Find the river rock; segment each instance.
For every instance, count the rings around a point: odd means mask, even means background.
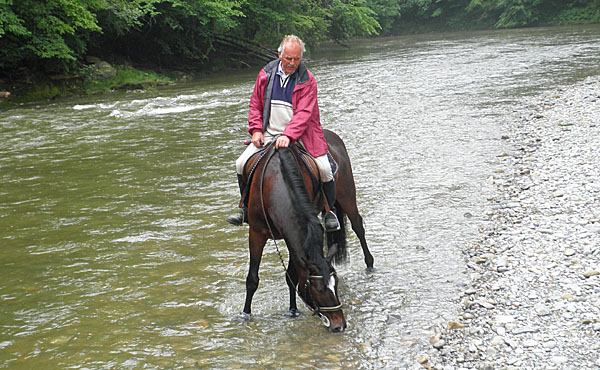
[[[582,275],[586,278],[587,278],[598,275],[600,274],[600,272],[595,270],[588,270]]]
[[[117,70],[109,63],[105,61],[101,61],[99,62],[94,64],[94,73],[98,76],[103,79],[107,79],[115,77],[117,74]]]
[[[442,349],[445,345],[446,344],[445,340],[441,339],[442,340],[436,341],[436,342],[432,344],[434,348],[438,349]]]
[[[465,327],[465,325],[461,323],[454,321],[450,321],[448,324],[447,329],[450,330],[460,329]]]
[[[503,171],[495,171],[484,186],[496,189],[487,199],[486,223],[481,228],[481,240],[472,241],[464,250],[469,276],[468,289],[457,298],[457,303],[463,303],[463,320],[470,314],[467,330],[451,330],[445,327],[443,351],[434,351],[427,364],[440,369],[483,369],[487,368],[518,369],[524,368],[559,369],[599,368],[600,341],[595,333],[600,332],[600,319],[597,314],[600,303],[600,264],[600,220],[597,213],[600,208],[600,157],[598,153],[600,141],[600,75],[539,97],[528,98],[512,114],[506,126],[506,143],[515,146],[497,157]],[[585,343],[574,347],[573,343]]]

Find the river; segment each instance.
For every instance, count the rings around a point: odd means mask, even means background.
[[[349,50],[332,45],[313,52],[308,66],[317,78],[323,126],[336,132],[344,139],[353,163],[358,197],[377,271],[366,273],[357,237],[350,231],[350,261],[338,268],[341,298],[349,327],[343,334],[331,334],[301,305],[304,315],[295,319],[285,317],[288,299],[283,270],[272,242],[267,243],[260,272],[261,282],[254,299],[252,320],[247,324],[236,319],[243,307],[248,259],[246,227],[231,227],[224,220],[239,202],[233,162],[243,149],[248,103],[257,70],[225,74],[146,91],[119,92],[11,107],[0,112],[0,368],[21,369],[278,369],[374,369],[415,367],[415,354],[427,341],[435,324],[456,318],[456,296],[468,279],[461,247],[478,241],[480,227],[487,222],[486,202],[494,188],[486,181],[500,166],[502,154],[510,150],[504,126],[521,99],[600,74],[600,25],[410,36],[356,41]]]

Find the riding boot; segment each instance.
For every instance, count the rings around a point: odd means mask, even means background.
[[[241,226],[244,222],[248,222],[248,213],[247,202],[245,198],[243,202],[243,206],[238,213],[229,216],[226,220],[227,222],[236,226]],[[246,185],[246,183],[243,176],[238,174],[237,176],[240,193],[243,198],[244,192]]]
[[[337,217],[335,213],[336,189],[335,183],[332,179],[331,181],[323,183],[323,190],[329,206],[330,212],[325,214],[323,219],[324,227],[326,232],[331,232],[340,230],[340,224]]]

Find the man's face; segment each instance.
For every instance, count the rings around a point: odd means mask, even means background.
[[[283,71],[287,74],[292,74],[298,67],[301,61],[302,55],[301,45],[295,42],[291,42],[286,44],[284,48],[282,53],[278,53],[280,59],[282,63],[282,67]]]

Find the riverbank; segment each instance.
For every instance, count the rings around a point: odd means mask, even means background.
[[[11,84],[9,88],[5,87],[11,93],[8,98],[0,100],[0,104],[8,105],[16,103],[23,103],[47,100],[76,95],[89,95],[105,93],[116,90],[129,89],[150,89],[157,86],[169,84],[181,79],[184,73],[173,71],[163,73],[151,70],[135,68],[129,65],[123,64],[114,66],[105,61],[95,58],[94,62],[83,67],[76,73],[69,75],[39,75],[31,74]]]
[[[513,115],[506,139],[514,146],[514,152],[502,154],[504,166],[493,172],[488,180],[497,188],[495,197],[489,199],[488,222],[482,229],[482,240],[465,246],[463,250],[471,282],[457,299],[459,310],[455,321],[441,323],[431,334],[427,350],[417,354],[415,368],[442,369],[586,369],[600,368],[600,213],[600,81],[600,77],[593,77],[572,86],[526,101]]]

